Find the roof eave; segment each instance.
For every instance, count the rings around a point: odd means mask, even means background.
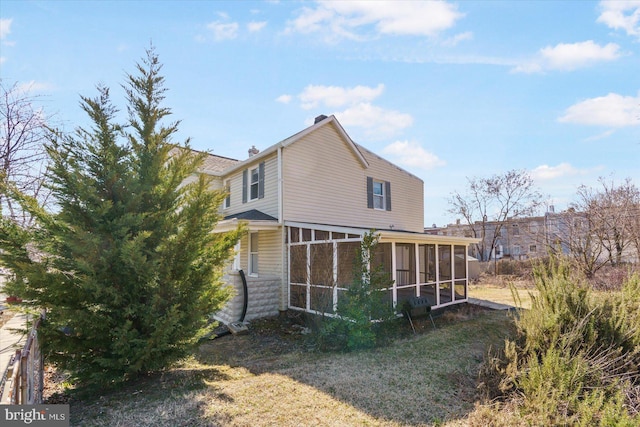
[[[214,230],[214,233],[219,233],[231,231],[237,229],[242,223],[246,226],[248,230],[253,231],[268,230],[272,230],[279,227],[281,224],[276,220],[238,220],[236,217],[231,219],[219,221]]]
[[[258,161],[267,156],[277,151],[278,148],[283,148],[288,146],[305,137],[319,128],[328,124],[332,124],[341,137],[345,140],[357,158],[364,168],[368,168],[369,164],[356,145],[337,120],[333,114],[325,119],[320,121],[293,135],[269,147],[257,154],[250,157],[223,171],[221,176],[227,175],[243,168],[248,164]]]

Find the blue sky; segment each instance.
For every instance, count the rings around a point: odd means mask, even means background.
[[[44,108],[67,130],[89,123],[79,108],[79,95],[94,96],[96,83],[110,86],[114,101],[125,110],[121,85],[152,42],[162,62],[168,90],[166,102],[176,120],[181,120],[179,140],[190,137],[193,148],[243,160],[252,144],[261,150],[305,128],[320,114],[335,114],[352,139],[425,180],[425,225],[444,225],[456,219],[447,213],[449,194],[466,189],[466,178],[492,175],[514,169],[526,169],[557,210],[565,209],[574,198],[578,185],[597,186],[599,176],[620,182],[629,177],[640,187],[640,1],[457,1],[360,1],[181,1],[3,1],[0,10],[0,75],[4,84],[18,83],[41,95]]]

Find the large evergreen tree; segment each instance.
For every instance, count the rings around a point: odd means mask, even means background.
[[[125,86],[129,117],[124,125],[116,123],[117,110],[111,102],[108,88],[98,87],[99,95],[94,98],[81,97],[81,105],[91,120],[90,128],[79,128],[72,136],[52,132],[47,148],[51,163],[51,184],[57,207],[54,214],[47,212],[30,199],[7,187],[0,189],[21,202],[37,220],[37,226],[27,229],[4,219],[0,229],[0,263],[12,270],[13,278],[6,286],[7,291],[22,298],[25,304],[48,310],[42,333],[49,360],[69,370],[80,382],[103,385],[160,369],[184,356],[210,328],[206,316],[219,309],[229,296],[220,283],[222,266],[229,258],[241,232],[211,233],[219,219],[219,207],[225,194],[211,190],[209,178],[196,172],[204,157],[171,142],[179,123],[161,124],[171,111],[162,106],[165,90],[157,56],[151,48],[133,75],[128,75]]]

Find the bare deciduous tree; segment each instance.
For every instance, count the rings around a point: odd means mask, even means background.
[[[628,177],[622,184],[618,185],[612,180],[608,181],[603,178],[599,178],[600,187],[596,189],[584,185],[579,187],[577,195],[578,199],[572,206],[575,212],[572,226],[564,227],[567,232],[563,239],[568,245],[573,259],[589,278],[606,264],[617,265],[627,260],[625,255],[635,247],[635,253],[640,257],[640,236],[638,235],[640,218],[640,191]]]
[[[468,188],[465,194],[454,192],[449,200],[450,207],[449,212],[464,219],[470,230],[472,237],[479,238],[480,242],[475,245],[476,252],[482,261],[489,260],[498,240],[503,226],[508,219],[532,215],[542,203],[542,194],[534,187],[532,178],[525,170],[512,170],[502,174],[497,174],[487,178],[478,177],[468,178]]]
[[[21,193],[35,197],[42,203],[47,199],[48,191],[43,185],[44,172],[46,168],[46,156],[44,144],[48,130],[47,125],[49,118],[43,111],[35,105],[38,97],[30,94],[29,88],[16,83],[9,87],[0,82],[0,183],[15,185]],[[31,218],[4,194],[0,191],[0,213],[26,226]]]

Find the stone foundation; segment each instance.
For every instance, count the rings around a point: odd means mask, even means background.
[[[244,321],[277,315],[279,312],[279,306],[281,287],[281,281],[280,277],[274,276],[268,276],[252,277],[247,275],[248,301],[247,310]],[[224,280],[233,290],[234,295],[222,309],[213,316],[224,323],[237,322],[242,314],[243,304],[243,288],[241,276],[238,272],[230,272],[225,276]]]

